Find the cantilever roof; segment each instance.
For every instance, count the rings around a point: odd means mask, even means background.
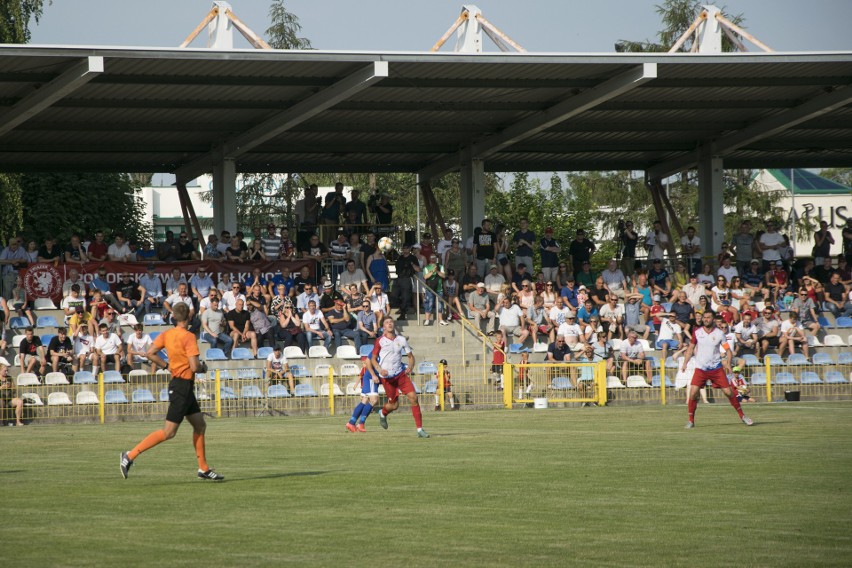
[[[716,144],[709,152],[724,156],[726,167],[828,167],[852,164],[852,52],[700,55],[669,54],[479,54],[323,52],[76,47],[0,46],[0,171],[140,171],[196,174],[232,153],[238,171],[313,172],[445,171],[461,158],[483,156],[488,171],[522,171],[650,169],[661,175],[692,164],[700,145]]]

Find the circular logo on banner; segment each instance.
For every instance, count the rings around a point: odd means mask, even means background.
[[[54,298],[61,295],[62,289],[62,277],[58,269],[51,264],[45,263],[36,263],[28,267],[24,277],[24,285],[28,295],[35,298]]]

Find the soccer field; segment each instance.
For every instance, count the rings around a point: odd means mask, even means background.
[[[0,532],[5,566],[431,566],[546,565],[671,566],[849,566],[852,562],[852,440],[852,405],[839,403],[749,405],[756,426],[745,428],[727,403],[699,407],[696,430],[684,431],[686,411],[684,406],[426,413],[425,426],[433,438],[418,440],[407,408],[390,416],[390,430],[382,431],[372,415],[365,435],[344,432],[345,418],[272,418],[209,420],[208,459],[227,479],[223,484],[198,480],[189,424],[183,425],[176,438],[139,457],[125,481],[118,472],[119,455],[159,424],[58,425],[0,429],[3,525]]]

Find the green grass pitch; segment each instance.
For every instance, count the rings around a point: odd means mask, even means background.
[[[418,440],[407,408],[391,416],[388,432],[371,415],[366,435],[345,433],[343,416],[208,420],[208,461],[228,479],[220,484],[198,480],[189,424],[183,425],[176,438],[140,456],[126,481],[118,472],[119,452],[130,448],[158,424],[58,425],[0,429],[3,524],[0,533],[5,566],[424,566],[852,566],[852,405],[845,403],[806,403],[748,406],[756,426],[745,428],[727,403],[699,407],[696,430],[684,431],[685,406],[426,413],[425,426],[433,438]]]

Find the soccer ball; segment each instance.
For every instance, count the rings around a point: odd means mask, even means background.
[[[379,250],[384,253],[387,253],[393,249],[394,244],[392,239],[386,236],[381,238],[380,238],[377,245]]]

